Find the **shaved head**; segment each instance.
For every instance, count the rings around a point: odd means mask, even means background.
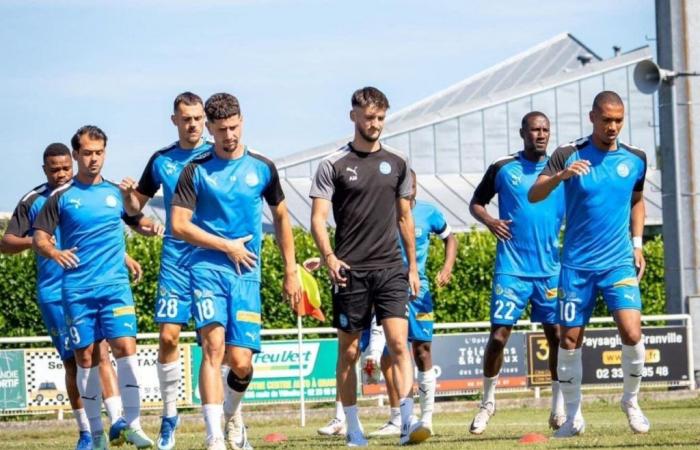
[[[607,104],[616,106],[620,106],[624,107],[624,104],[621,98],[616,92],[610,91],[603,91],[596,95],[594,99],[592,109],[600,111],[602,107],[602,105]]]

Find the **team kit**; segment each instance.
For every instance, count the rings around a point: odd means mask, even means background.
[[[37,259],[37,297],[42,317],[65,367],[66,387],[80,434],[75,449],[104,449],[125,444],[164,450],[175,449],[180,417],[176,406],[182,371],[179,355],[180,332],[193,320],[202,352],[199,382],[207,450],[251,449],[241,405],[254,374],[253,355],[261,351],[261,254],[264,201],[269,206],[277,245],[284,264],[283,297],[295,309],[302,299],[291,222],[276,164],[243,143],[244,116],[236,96],[222,92],[203,100],[189,91],[175,97],[171,120],[177,131],[177,141],[153,153],[139,178],[126,177],[116,184],[101,175],[107,152],[107,133],[93,124],[78,128],[68,145],[52,143],[43,152],[44,181],[20,199],[2,239],[2,252],[15,253],[32,248]],[[465,208],[498,239],[490,308],[491,331],[484,349],[482,400],[467,430],[476,436],[485,432],[496,411],[495,391],[510,331],[530,305],[530,320],[541,323],[548,343],[552,396],[549,424],[556,439],[584,434],[586,425],[581,406],[582,346],[585,328],[600,295],[614,318],[622,341],[623,394],[619,403],[633,433],[646,433],[651,428],[637,401],[645,361],[639,283],[645,268],[643,252],[645,153],[617,138],[624,124],[625,106],[617,93],[603,90],[594,98],[590,114],[591,134],[547,152],[551,123],[544,113],[532,110],[521,119],[522,148],[491,163]],[[405,154],[380,142],[389,103],[384,93],[372,86],[352,93],[350,118],[354,126],[353,140],[322,159],[311,181],[311,231],[321,262],[332,282],[333,323],[338,335],[335,414],[318,434],[344,437],[348,447],[368,447],[372,436],[397,436],[399,445],[418,444],[432,437],[436,379],[431,353],[434,319],[432,289],[450,284],[459,244],[438,206],[416,199],[420,180]],[[124,223],[137,233],[163,239],[154,315],[160,330],[157,371],[163,406],[159,434],[152,440],[141,427],[136,352],[137,319],[130,281],[138,281],[142,267],[126,253]],[[390,407],[389,419],[377,430],[365,434],[357,404],[357,362],[372,383],[384,375]],[[432,235],[445,244],[440,270],[431,280],[425,271]],[[144,217],[142,209],[161,190],[166,207],[165,224]],[[337,229],[332,240],[327,229],[331,212]],[[497,197],[499,213],[495,217],[486,206]],[[414,380],[417,384],[418,408],[414,408]],[[102,408],[107,411],[108,423],[103,423]],[[205,126],[211,139],[203,138]]]

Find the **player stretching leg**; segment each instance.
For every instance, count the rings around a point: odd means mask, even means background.
[[[67,316],[72,346],[75,350],[78,389],[84,402],[93,438],[93,448],[107,448],[100,417],[100,403],[101,391],[98,365],[102,356],[101,339],[107,339],[116,359],[119,388],[122,400],[124,416],[110,427],[110,439],[116,446],[126,441],[140,448],[150,448],[154,444],[141,429],[139,384],[136,375],[136,321],[134,305],[127,270],[124,264],[125,243],[122,220],[145,227],[147,220],[142,217],[130,218],[124,210],[118,187],[102,178],[100,174],[104,161],[107,138],[103,131],[94,126],[86,126],[79,129],[71,140],[73,155],[78,164],[78,174],[71,182],[53,191],[34,223],[34,248],[43,257],[52,259],[63,268],[62,293]],[[60,231],[60,251],[51,240],[58,227]]]
[[[497,251],[490,309],[491,331],[485,350],[482,403],[468,430],[473,434],[480,434],[484,432],[491,417],[495,412],[495,391],[499,373],[503,362],[503,352],[514,324],[519,320],[529,301],[531,305],[531,321],[542,323],[549,348],[549,367],[552,379],[552,403],[549,425],[556,430],[563,424],[565,417],[556,369],[558,340],[557,311],[557,288],[560,269],[559,256],[559,233],[564,212],[564,194],[561,188],[553,192],[546,202],[534,205],[527,200],[528,191],[547,162],[546,151],[550,133],[550,122],[542,112],[530,112],[523,117],[520,132],[524,147],[522,151],[495,161],[489,168],[476,190],[470,204],[470,212],[498,238]],[[485,207],[497,193],[499,198],[499,219],[492,217]]]
[[[582,368],[581,349],[585,329],[594,308],[597,295],[601,294],[614,317],[622,343],[623,394],[621,404],[633,433],[649,432],[650,424],[638,405],[638,397],[645,358],[645,350],[641,329],[641,296],[638,284],[644,272],[645,263],[642,250],[645,209],[643,191],[646,169],[646,157],[643,151],[618,141],[624,118],[624,105],[619,95],[611,91],[603,91],[595,97],[590,117],[593,127],[592,135],[557,149],[529,193],[532,202],[545,200],[563,181],[565,188],[567,225],[565,229],[560,287],[560,344],[558,360],[558,374],[566,405],[567,421],[553,436],[565,438],[584,433],[585,421],[580,413]]]
[[[153,154],[148,162],[138,183],[130,178],[125,178],[120,185],[126,208],[130,214],[137,214],[162,186],[166,215],[166,227],[163,242],[154,321],[159,324],[159,348],[157,368],[163,406],[162,419],[157,444],[158,450],[169,450],[175,447],[175,430],[179,423],[177,408],[178,391],[182,376],[178,345],[181,330],[191,319],[192,302],[189,274],[184,268],[192,247],[187,243],[174,237],[172,232],[170,203],[181,171],[194,158],[211,149],[211,144],[203,140],[204,116],[203,102],[200,97],[190,92],[184,92],[175,98],[171,120],[177,129],[178,140]]]
[[[292,229],[277,171],[271,161],[248,148],[241,140],[243,121],[238,100],[230,94],[221,93],[210,96],[205,105],[207,127],[214,140],[214,150],[192,161],[181,174],[172,202],[172,229],[175,236],[195,246],[190,257],[191,288],[194,296],[196,326],[201,336],[203,353],[199,383],[207,434],[207,450],[226,450],[222,427],[223,397],[221,367],[225,352],[230,370],[227,378],[228,384],[234,392],[232,410],[237,410],[253,377],[252,354],[260,351],[261,311],[260,294],[260,258],[262,239],[262,216],[263,198],[270,206],[277,240],[285,266],[283,294],[294,304],[300,300],[300,289],[297,277]],[[238,440],[228,439],[234,449],[251,449],[245,428],[241,420]]]

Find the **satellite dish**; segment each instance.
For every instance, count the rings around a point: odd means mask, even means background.
[[[651,60],[643,60],[636,65],[633,76],[635,85],[639,91],[645,94],[652,94],[658,90],[662,82],[672,79],[675,74],[671,71],[666,70],[661,68]]]

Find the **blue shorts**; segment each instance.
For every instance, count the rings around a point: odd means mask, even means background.
[[[587,325],[594,309],[598,293],[601,293],[610,312],[627,309],[641,310],[641,294],[639,289],[636,271],[632,264],[604,270],[582,270],[564,267],[561,268],[559,322],[562,326],[573,327],[578,327]]]
[[[84,348],[104,338],[109,339],[114,339],[122,337],[135,337],[137,332],[137,326],[134,303],[130,286],[124,283],[87,288],[63,289],[63,296],[72,347],[76,349]]]
[[[42,318],[54,346],[59,354],[61,360],[66,360],[75,357],[71,346],[71,342],[62,300],[59,299],[54,301],[40,302],[39,306]]]
[[[158,289],[155,306],[155,323],[169,323],[186,325],[192,317],[192,309],[193,305],[190,286],[190,276],[188,271],[183,268],[173,267],[172,264],[161,262],[158,285]]]
[[[556,324],[558,315],[557,288],[559,276],[537,278],[523,277],[497,273],[494,277],[490,310],[490,320],[492,324],[510,326],[515,324],[521,317],[529,301],[531,305],[531,321],[546,324]]]
[[[432,296],[429,290],[425,290],[425,292],[421,292],[415,300],[408,302],[409,314],[408,339],[412,342],[432,342],[434,320]]]
[[[242,279],[228,272],[220,271],[191,269],[191,285],[194,301],[193,313],[197,330],[214,323],[219,324],[225,328],[225,345],[247,348],[251,349],[255,354],[261,351],[261,314],[260,285],[258,281]]]

